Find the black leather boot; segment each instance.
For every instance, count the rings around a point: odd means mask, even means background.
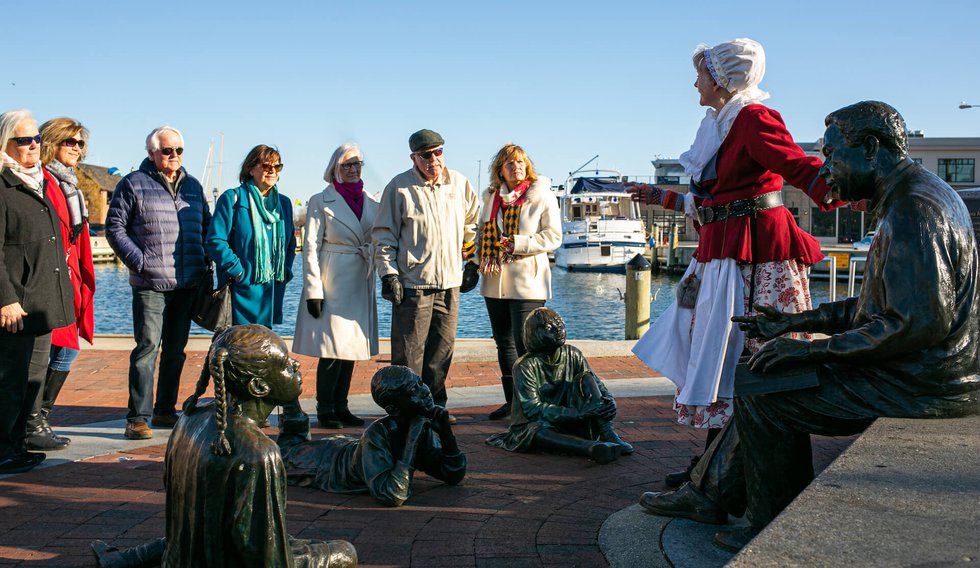
[[[54,451],[63,450],[70,443],[69,439],[56,436],[48,424],[47,415],[42,409],[42,405],[47,389],[47,382],[55,374],[68,374],[48,369],[44,384],[35,398],[33,407],[26,420],[24,443],[27,449],[33,451]],[[54,379],[64,383],[64,376],[59,376]]]
[[[488,415],[488,420],[498,420],[508,418],[511,416],[511,408],[513,392],[513,377],[506,375],[501,377],[501,382],[505,397],[505,403]]]
[[[42,393],[41,412],[43,418],[50,428],[50,415],[59,394],[70,372],[53,370],[48,368],[44,386]],[[55,432],[53,437],[70,443],[70,439],[66,437],[57,435]]]

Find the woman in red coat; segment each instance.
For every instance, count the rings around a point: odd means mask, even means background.
[[[818,175],[822,160],[805,154],[789,134],[778,112],[759,104],[770,96],[758,88],[765,71],[765,55],[761,44],[743,37],[711,48],[700,44],[693,57],[701,106],[709,107],[691,147],[679,160],[692,180],[689,194],[681,194],[643,185],[638,190],[646,202],[681,211],[695,218],[699,233],[699,246],[678,290],[678,301],[659,318],[632,350],[646,364],[671,380],[679,387],[675,403],[679,423],[708,429],[709,442],[732,415],[734,368],[744,349],[754,352],[761,346],[758,341],[746,339],[730,317],[752,312],[752,305],[769,305],[787,313],[811,309],[807,268],[823,258],[818,241],[798,227],[790,211],[782,205],[781,190],[784,182],[800,188],[824,210],[830,210],[844,203],[830,199],[829,189]],[[668,475],[667,484],[674,487],[689,478],[689,471]]]
[[[92,344],[94,331],[94,316],[93,312],[95,279],[89,234],[88,214],[84,197],[79,188],[75,168],[84,156],[89,133],[85,127],[71,118],[62,117],[47,121],[40,128],[42,139],[41,156],[46,182],[46,192],[60,219],[61,234],[74,295],[75,323],[52,331],[52,345],[44,384],[39,392],[27,421],[25,441],[29,449],[42,451],[61,450],[69,444],[71,439],[54,434],[49,423],[49,415],[74,361],[80,351],[79,336]]]

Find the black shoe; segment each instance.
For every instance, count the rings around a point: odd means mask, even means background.
[[[27,449],[32,452],[43,451],[57,451],[65,449],[70,444],[70,439],[62,437],[56,436],[45,423],[41,428],[30,433],[26,436],[24,442]]]
[[[684,470],[667,474],[664,479],[665,485],[669,488],[677,488],[689,481],[691,481],[691,473],[699,461],[699,457],[696,456],[691,459],[689,466]]]
[[[320,428],[335,429],[341,429],[345,426],[335,412],[328,412],[326,413],[317,413],[317,420]]]
[[[335,413],[338,420],[345,426],[351,426],[355,427],[362,426],[366,423],[364,420],[352,414],[349,409],[344,409]]]
[[[641,497],[639,503],[646,511],[657,515],[689,519],[698,522],[709,524],[726,524],[728,515],[709,498],[696,490],[692,484],[686,483],[675,491],[663,492],[646,492]]]
[[[730,552],[737,553],[760,533],[762,529],[750,525],[735,528],[729,531],[720,531],[715,534],[712,542],[717,547]]]
[[[10,474],[21,473],[29,471],[42,462],[47,456],[42,453],[33,453],[25,452],[0,460],[0,474]]]
[[[495,410],[488,414],[488,420],[500,420],[505,418],[509,418],[511,414],[511,403],[507,402]]]
[[[633,446],[624,440],[619,436],[611,422],[605,422],[600,428],[598,439],[601,441],[616,444],[620,446],[622,455],[629,455],[633,454],[635,450]]]
[[[151,420],[151,426],[159,428],[171,428],[175,426],[179,418],[176,413],[167,413],[165,414],[153,414]]]
[[[607,464],[618,459],[622,452],[622,447],[618,444],[600,441],[592,444],[588,451],[588,457],[601,465]]]

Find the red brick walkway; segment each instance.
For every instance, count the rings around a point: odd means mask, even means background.
[[[358,549],[362,567],[399,566],[606,566],[597,542],[600,525],[612,513],[634,503],[642,491],[662,488],[663,474],[683,467],[700,446],[700,435],[674,423],[668,397],[620,398],[617,424],[624,438],[636,444],[637,453],[604,467],[575,457],[513,454],[485,446],[484,439],[504,426],[484,419],[489,407],[458,410],[457,436],[470,462],[467,477],[459,487],[444,486],[419,473],[414,482],[414,495],[405,507],[394,509],[379,506],[368,496],[333,495],[310,489],[290,488],[287,513],[289,533],[301,538],[350,540]],[[96,537],[124,547],[164,534],[163,451],[162,444],[32,472],[0,481],[0,566],[92,566],[89,544]],[[61,423],[82,423],[123,417],[125,402],[126,353],[88,351],[77,363],[56,412]],[[491,363],[454,364],[452,386],[494,384],[497,379]],[[628,358],[593,359],[596,372],[607,378],[649,376],[649,370]],[[821,469],[850,443],[850,439],[815,438],[815,458]],[[191,388],[203,354],[190,355],[182,395]],[[355,380],[355,392],[365,392],[366,380],[376,365],[362,365]],[[312,361],[304,360],[304,369],[310,377]]]

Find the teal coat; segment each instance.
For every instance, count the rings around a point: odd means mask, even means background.
[[[223,192],[217,201],[205,243],[208,256],[217,264],[219,283],[242,274],[238,282],[232,284],[232,320],[234,325],[245,324],[259,324],[270,328],[283,321],[283,299],[287,282],[292,279],[292,268],[296,246],[292,205],[289,198],[280,193],[279,198],[281,215],[285,223],[285,268],[286,278],[285,282],[254,283],[254,249],[255,243],[246,187],[243,185]],[[267,230],[271,242],[271,225],[267,225]]]

